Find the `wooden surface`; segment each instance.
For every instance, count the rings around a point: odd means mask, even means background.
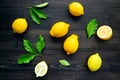
[[[0,80],[120,80],[120,0],[75,0],[77,1],[82,3],[85,8],[85,15],[84,15],[80,17],[76,18],[70,15],[68,11],[68,4],[74,0],[0,0]],[[43,55],[49,67],[49,71],[48,71],[47,75],[42,78],[36,78],[34,72],[34,68],[35,66],[38,62],[43,60],[42,58],[38,57],[35,58],[30,64],[26,65],[18,65],[17,62],[18,57],[22,54],[26,53],[23,47],[22,43],[22,39],[29,39],[34,45],[35,47],[35,43],[39,35],[43,35],[45,40],[46,46],[43,52]],[[100,26],[105,24],[111,26],[113,30],[113,37],[108,41],[103,41],[97,38],[95,34],[92,38],[88,40],[87,37],[85,30],[86,24],[87,24],[89,20],[94,19],[92,18],[96,18]],[[41,9],[47,14],[48,18],[47,20],[42,20],[42,21],[40,25],[36,25],[32,20],[29,14],[29,12],[28,7],[47,1],[50,2],[48,7]],[[70,34],[74,33],[78,35],[79,37],[80,46],[78,51],[73,55],[67,56],[63,50],[62,45],[64,41]],[[70,24],[71,25],[69,31],[69,32],[65,37],[58,39],[51,38],[49,35],[49,31],[52,25],[59,21],[64,21]],[[29,28],[26,33],[22,35],[14,34],[12,32],[11,25],[14,20],[15,19],[19,17],[23,17],[27,19],[29,26]],[[102,58],[103,62],[102,66],[100,70],[96,72],[90,72],[87,67],[86,64],[87,60],[89,56],[97,52],[98,52]],[[57,61],[61,59],[65,59],[67,60],[71,63],[71,67],[62,67]]]

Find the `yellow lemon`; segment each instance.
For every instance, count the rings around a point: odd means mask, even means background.
[[[82,4],[78,2],[73,2],[69,4],[69,12],[74,16],[79,16],[84,14],[84,8]]]
[[[102,60],[98,53],[91,55],[88,60],[87,64],[90,71],[95,71],[99,70],[102,64]]]
[[[48,70],[48,66],[45,61],[42,61],[38,63],[35,67],[35,71],[36,77],[43,77],[45,74],[46,76],[46,74]]]
[[[50,32],[49,32],[52,37],[54,37],[59,38],[64,36],[68,33],[69,27],[70,25],[68,23],[62,22],[58,22],[54,24],[51,29]]]
[[[104,26],[99,27],[97,31],[97,35],[100,39],[105,40],[109,40],[112,36],[112,31],[111,27],[110,27],[106,25],[102,25]]]
[[[78,36],[74,34],[73,34],[67,38],[64,42],[64,43],[63,47],[65,51],[67,54],[67,55],[74,54],[78,49],[79,45]]]
[[[28,24],[25,18],[17,18],[17,20],[16,18],[12,24],[12,28],[14,33],[18,33],[19,34],[23,33],[27,30]]]

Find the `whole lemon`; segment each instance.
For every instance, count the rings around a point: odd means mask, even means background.
[[[84,14],[84,8],[82,4],[78,2],[73,2],[69,4],[69,11],[71,14],[71,15],[75,16],[79,16]]]
[[[54,37],[59,38],[65,36],[68,32],[70,24],[63,22],[58,22],[54,24],[50,30],[50,32],[49,32],[52,37]]]
[[[87,64],[90,71],[95,71],[99,70],[102,64],[102,60],[98,53],[91,55],[88,60]]]
[[[73,34],[67,38],[64,42],[64,43],[63,47],[65,51],[67,54],[67,55],[74,54],[78,49],[79,45],[78,36],[74,34]]]
[[[16,18],[12,24],[12,28],[14,33],[18,33],[19,34],[23,33],[27,30],[28,24],[25,18],[17,18],[17,20]]]

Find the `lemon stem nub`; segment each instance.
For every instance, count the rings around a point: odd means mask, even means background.
[[[13,33],[16,33],[14,30]]]

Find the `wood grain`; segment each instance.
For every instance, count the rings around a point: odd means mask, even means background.
[[[38,79],[45,80],[102,80],[120,80],[120,46],[119,48],[120,40],[120,34],[119,36],[120,28],[120,0],[77,0],[77,1],[82,3],[85,8],[85,15],[82,16],[77,18],[70,15],[68,11],[68,5],[69,3],[75,1],[73,0],[20,0],[0,0],[0,80],[40,80]],[[34,45],[35,47],[35,43],[39,35],[43,35],[45,40],[46,46],[43,52],[43,55],[49,67],[49,71],[48,71],[47,75],[42,78],[36,78],[34,72],[34,68],[37,63],[42,60],[43,60],[43,58],[37,57],[29,64],[25,65],[18,65],[17,62],[18,57],[22,54],[26,53],[24,49],[23,50],[22,40],[25,39],[29,39]],[[108,41],[102,41],[98,39],[96,35],[91,38],[92,39],[87,39],[85,28],[89,20],[94,19],[92,18],[96,18],[100,26],[105,24],[110,26],[113,30],[113,37]],[[47,7],[42,9],[46,14],[47,14],[48,18],[47,20],[42,20],[41,24],[40,25],[36,25],[32,20],[29,14],[29,10],[28,7],[41,3],[46,1],[50,2],[48,6]],[[49,31],[52,25],[59,21],[64,21],[70,24],[71,25],[69,31],[69,33],[64,37],[59,39],[51,38],[49,34]],[[73,55],[67,56],[62,47],[64,41],[68,36],[72,34],[72,33],[77,34],[79,37],[80,46],[77,52]],[[21,35],[15,34],[12,33],[11,25],[14,19],[15,19],[19,17],[23,17],[27,19],[29,26],[27,32]],[[95,53],[98,52],[102,58],[103,62],[102,66],[100,70],[96,72],[90,72],[87,67],[86,63],[88,58],[91,54]],[[61,66],[57,61],[61,59],[65,59],[67,60],[71,63],[71,67],[65,67]]]

